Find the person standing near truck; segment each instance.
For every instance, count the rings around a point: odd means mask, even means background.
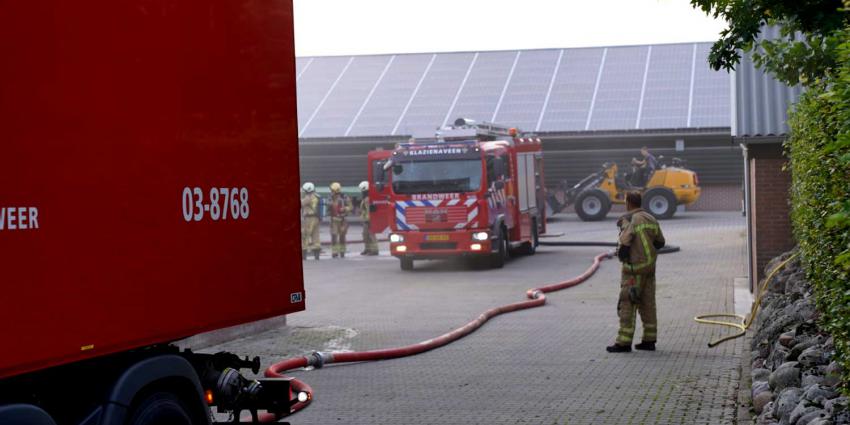
[[[622,263],[621,284],[617,310],[620,324],[619,331],[614,344],[605,348],[609,352],[630,352],[632,348],[632,341],[635,329],[636,312],[640,314],[643,325],[643,334],[641,343],[635,345],[635,349],[654,351],[657,338],[657,314],[655,300],[655,268],[658,250],[666,244],[660,227],[655,218],[641,208],[642,199],[640,192],[630,192],[625,196],[628,212],[619,219],[617,224],[620,230],[617,255]]]
[[[320,201],[315,191],[315,186],[312,182],[307,182],[302,186],[301,206],[302,228],[302,259],[305,260],[311,251],[317,261],[319,259],[321,248],[319,232],[320,227],[318,214]]]
[[[346,249],[346,235],[348,228],[348,224],[346,218],[351,212],[353,208],[351,199],[342,192],[341,184],[337,182],[333,182],[329,187],[331,192],[331,196],[329,204],[329,210],[331,225],[332,253],[332,258],[344,258]]]
[[[375,235],[371,232],[370,225],[370,201],[368,192],[369,190],[369,185],[368,181],[363,181],[358,185],[361,192],[360,214],[362,221],[363,230],[362,231],[362,237],[364,245],[364,252],[363,250],[360,255],[371,256],[379,255],[377,241]]]

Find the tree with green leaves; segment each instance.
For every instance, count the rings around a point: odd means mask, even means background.
[[[850,22],[850,0],[691,0],[691,4],[711,16],[725,20],[728,25],[714,45],[709,56],[709,63],[714,70],[733,69],[741,59],[741,51],[751,52],[756,65],[792,87],[798,84],[807,85],[822,78],[836,66],[836,49],[841,40],[841,32]],[[758,38],[763,28],[770,25],[780,26],[780,37],[772,39]]]

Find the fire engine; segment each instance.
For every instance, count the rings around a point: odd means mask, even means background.
[[[414,260],[466,256],[488,262],[491,267],[501,268],[510,254],[534,254],[538,245],[538,237],[546,230],[542,144],[539,138],[524,134],[515,128],[460,118],[451,126],[440,129],[433,139],[415,139],[400,145],[390,153],[374,153],[369,157],[373,208],[378,223],[390,213],[390,254],[400,259],[401,270],[413,270]]]

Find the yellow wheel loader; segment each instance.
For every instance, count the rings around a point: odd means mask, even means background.
[[[674,215],[678,205],[688,205],[698,200],[701,192],[697,175],[694,171],[687,169],[683,160],[674,157],[669,165],[662,165],[650,175],[645,185],[634,185],[633,173],[619,173],[617,164],[612,162],[605,163],[599,171],[590,175],[571,187],[565,185],[546,196],[551,215],[557,213],[574,204],[577,215],[584,221],[596,221],[605,219],[613,204],[624,204],[626,192],[635,190],[643,193],[643,208],[659,219],[668,219]],[[660,162],[664,157],[659,157]]]

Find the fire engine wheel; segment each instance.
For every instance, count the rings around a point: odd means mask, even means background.
[[[400,264],[401,270],[408,271],[413,270],[414,268],[414,263],[413,259],[409,258],[405,258],[403,257],[401,258],[400,259]]]
[[[611,202],[606,193],[598,189],[594,189],[582,193],[578,198],[575,205],[575,209],[577,214],[582,221],[596,221],[604,219],[610,210],[611,206]]]
[[[499,238],[494,242],[497,247],[497,251],[492,253],[490,257],[490,266],[493,268],[502,268],[506,262],[509,252],[508,253],[509,248],[505,230],[501,229],[499,234]]]
[[[193,425],[193,421],[184,402],[175,395],[167,392],[156,392],[143,399],[132,412],[127,424],[130,425]]]
[[[532,233],[531,241],[522,245],[520,253],[526,255],[533,255],[536,253],[536,249],[539,244],[539,231],[536,220],[533,220],[531,229]]]
[[[677,206],[675,195],[669,189],[659,188],[655,188],[646,192],[643,197],[643,208],[658,219],[669,219],[675,214]]]

